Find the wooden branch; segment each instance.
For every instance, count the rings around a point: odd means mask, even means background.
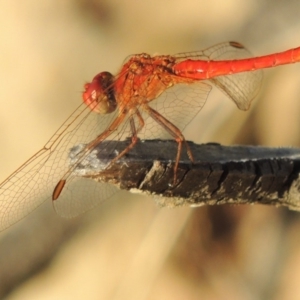
[[[222,146],[214,143],[198,145],[188,142],[194,156],[195,164],[191,163],[184,148],[177,173],[178,183],[173,187],[173,172],[177,148],[177,143],[172,140],[149,140],[141,141],[128,153],[118,161],[103,171],[109,162],[131,142],[127,140],[122,142],[112,141],[107,141],[100,144],[75,170],[79,176],[91,178],[98,181],[112,183],[121,189],[158,196],[154,200],[163,206],[176,206],[189,205],[193,206],[227,204],[264,204],[287,207],[294,210],[300,210],[300,196],[299,192],[300,186],[299,176],[300,164],[300,149],[294,148],[273,148],[250,146]],[[73,163],[75,163],[74,154],[75,146],[69,155],[73,157]]]
[[[300,158],[300,149],[288,148],[271,148],[247,146],[235,146],[229,147],[212,144],[197,145],[189,142],[192,151],[195,159],[195,165],[190,162],[184,148],[179,166],[178,175],[179,183],[173,188],[173,170],[177,147],[177,142],[156,140],[140,141],[126,156],[103,172],[104,167],[130,142],[128,140],[123,142],[107,141],[98,146],[75,170],[78,176],[90,177],[98,181],[109,182],[129,191],[154,195],[154,199],[162,206],[199,205],[213,205],[229,203],[240,204],[249,204],[253,203],[268,204],[279,206],[286,206],[291,209],[300,210],[299,182]],[[83,217],[70,220],[60,219],[52,210],[51,205],[43,205],[35,213],[16,224],[4,232],[0,240],[0,295],[1,299],[23,280],[43,267],[51,258],[57,250],[60,244],[66,241],[82,224]],[[76,154],[83,148],[79,145],[74,147],[70,153],[70,159],[72,163],[76,163]],[[99,212],[93,217],[99,219]]]

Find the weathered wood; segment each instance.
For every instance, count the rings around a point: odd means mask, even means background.
[[[174,166],[177,148],[177,143],[172,140],[151,140],[141,141],[128,153],[117,162],[103,170],[113,157],[128,145],[129,140],[120,142],[107,141],[98,146],[93,153],[76,168],[77,175],[92,178],[98,181],[111,183],[129,191],[155,195],[155,199],[161,206],[174,206],[189,205],[193,206],[227,204],[252,204],[257,203],[288,207],[295,210],[300,210],[299,181],[300,159],[300,149],[294,148],[273,148],[250,146],[222,146],[218,144],[206,144],[198,145],[188,142],[194,156],[195,162],[190,162],[184,147],[177,174],[178,182],[174,187],[173,183],[174,173]],[[76,159],[70,151],[75,163]]]

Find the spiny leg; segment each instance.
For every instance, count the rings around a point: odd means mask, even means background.
[[[130,122],[130,126],[132,134],[131,139],[131,143],[124,149],[123,149],[121,153],[119,153],[114,159],[113,158],[109,164],[109,166],[116,162],[118,160],[133,148],[136,144],[138,140],[138,133],[140,132],[144,125],[144,121],[139,111],[137,109],[129,118]],[[139,122],[139,126],[140,127],[136,128],[133,116],[135,114],[137,117]]]
[[[187,153],[190,160],[194,163],[194,159],[192,153],[192,152],[183,135],[179,129],[173,124],[155,110],[150,107],[146,104],[142,105],[144,106],[141,106],[143,110],[144,110],[159,124],[172,136],[173,136],[178,144],[177,152],[176,157],[174,168],[174,180],[173,184],[176,185],[177,179],[177,172],[180,158],[182,149],[182,143],[184,143],[187,149]]]

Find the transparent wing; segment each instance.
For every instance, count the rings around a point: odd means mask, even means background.
[[[262,80],[262,70],[257,70],[224,76],[219,76],[209,80],[224,92],[235,102],[239,109],[246,110],[249,108],[251,102],[258,93]],[[248,58],[252,57],[249,51],[239,44],[239,47],[233,46],[238,43],[230,42],[225,42],[201,51],[176,54],[175,56],[179,62],[188,59],[199,60],[227,60]]]
[[[83,143],[87,143],[94,139],[99,133],[103,131],[115,116],[113,115],[99,115],[91,112],[86,105],[82,104],[66,121],[52,137],[44,147],[27,161],[4,181],[0,185],[0,231],[8,227],[18,221],[36,208],[47,199],[50,199],[55,186],[62,176],[67,170],[69,166],[69,159],[68,157],[69,149],[78,144]],[[101,184],[96,184],[91,180],[86,179],[84,184],[84,188],[79,188],[75,179],[62,198],[67,198],[74,197],[76,205],[83,203],[85,209],[79,207],[77,211],[84,211],[90,207],[93,198],[104,199],[110,196],[115,192],[115,188],[107,184],[104,189]]]

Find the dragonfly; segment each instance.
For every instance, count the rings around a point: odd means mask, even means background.
[[[80,175],[76,171],[76,166],[84,161],[87,156],[92,154],[95,147],[104,141],[129,139],[129,144],[120,152],[115,152],[112,146],[109,152],[115,155],[106,168],[119,160],[134,147],[139,139],[151,139],[163,136],[173,138],[179,143],[175,160],[173,185],[177,184],[176,172],[184,146],[191,161],[195,161],[182,132],[187,125],[203,107],[213,86],[221,90],[242,110],[248,110],[252,101],[258,93],[262,82],[262,69],[300,61],[300,47],[282,52],[258,57],[253,57],[244,46],[236,42],[225,42],[203,50],[172,55],[151,56],[145,53],[129,56],[116,76],[108,72],[102,72],[96,75],[91,82],[84,85],[83,102],[69,117],[42,148],[0,184],[0,230],[7,228],[29,214],[46,200],[51,198],[55,211],[61,216],[72,217],[89,210],[114,194],[118,189],[113,185],[102,183]],[[75,155],[73,150],[75,145],[77,149]]]

